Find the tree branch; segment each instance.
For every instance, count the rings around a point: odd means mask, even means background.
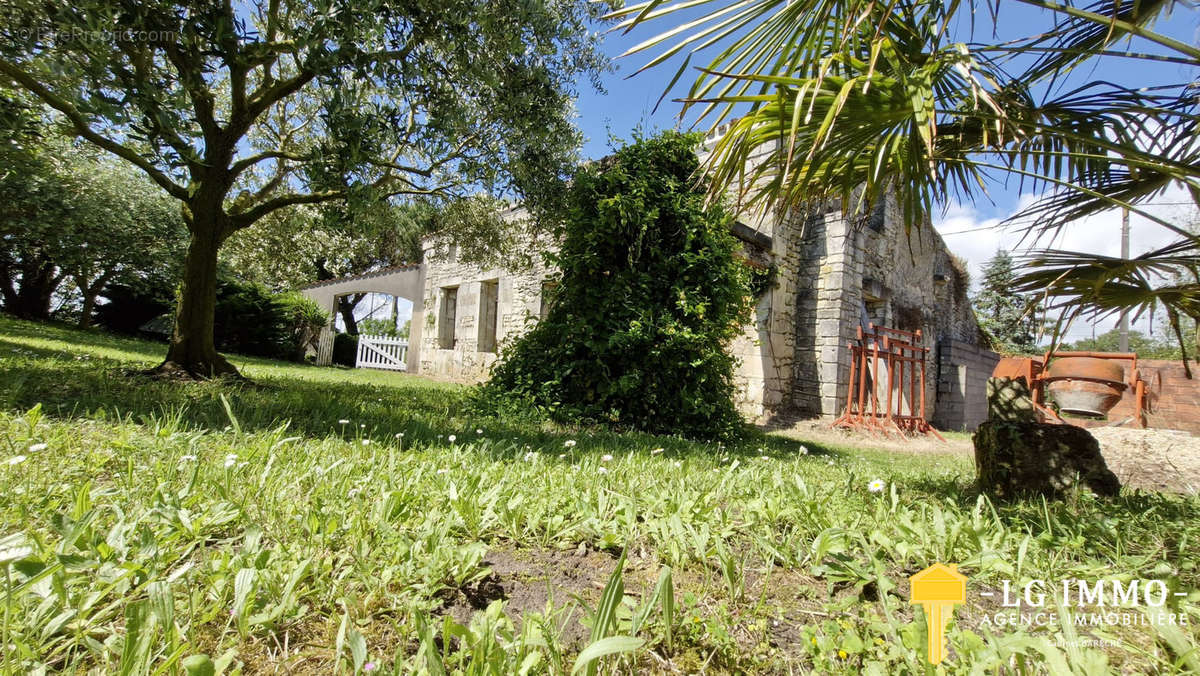
[[[241,138],[259,116],[277,102],[300,90],[316,77],[316,73],[311,71],[303,70],[296,75],[273,85],[260,87],[250,94],[245,107],[239,114],[235,114],[230,122],[229,129],[236,138]]]
[[[129,162],[139,168],[172,196],[181,200],[188,200],[188,190],[173,181],[165,174],[131,148],[122,145],[92,130],[83,116],[74,106],[52,92],[35,78],[5,59],[0,59],[0,72],[13,80],[23,88],[36,96],[48,105],[62,113],[70,122],[76,134],[97,146]]]
[[[248,210],[231,214],[230,219],[235,230],[242,229],[251,225],[268,214],[285,207],[307,204],[316,204],[335,200],[343,197],[347,194],[347,190],[331,190],[317,193],[288,193],[263,202]]]
[[[176,70],[192,104],[197,121],[203,132],[207,143],[211,144],[220,136],[221,130],[215,119],[213,99],[203,79],[196,73],[193,59],[180,53],[179,45],[173,42],[160,43],[165,53]]]
[[[270,159],[283,159],[295,161],[303,161],[308,158],[304,155],[278,150],[259,153],[245,158],[234,163],[231,167],[231,175],[236,178],[242,172],[254,165],[260,162]]]

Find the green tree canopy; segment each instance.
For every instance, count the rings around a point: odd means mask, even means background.
[[[1032,353],[1037,351],[1038,330],[1041,319],[1041,308],[1036,295],[1016,292],[1016,275],[1013,258],[1005,251],[999,249],[994,256],[985,264],[979,290],[972,298],[972,304],[981,328],[991,337],[993,349],[1007,353]]]
[[[587,24],[605,7],[582,0],[258,0],[247,3],[89,0],[64,4],[11,0],[0,6],[0,76],[60,112],[73,133],[143,171],[180,205],[190,238],[173,336],[162,370],[204,377],[237,372],[214,348],[213,329],[218,251],[227,238],[281,209],[337,201],[356,204],[418,196],[446,199],[481,191],[523,197],[533,208],[554,197],[557,183],[574,162],[579,136],[569,120],[576,82],[596,75],[602,64]]]
[[[566,217],[557,234],[562,247],[552,258],[559,271],[548,316],[506,350],[480,398],[486,404],[515,399],[541,408],[564,423],[587,421],[660,433],[679,433],[694,437],[720,438],[738,434],[742,423],[733,403],[734,360],[728,346],[749,319],[749,267],[734,257],[737,245],[729,230],[730,214],[718,205],[706,208],[704,186],[695,183],[697,136],[670,132],[656,138],[636,140],[607,159],[584,168],[575,177],[566,201]]]
[[[1180,346],[1172,340],[1156,337],[1147,336],[1139,331],[1131,330],[1129,334],[1129,351],[1136,353],[1141,359],[1181,359]],[[1092,338],[1081,339],[1060,348],[1064,350],[1111,352],[1119,352],[1120,340],[1119,330],[1113,329]]]
[[[80,324],[90,325],[97,296],[108,283],[134,284],[149,271],[175,268],[181,256],[186,233],[176,204],[134,167],[100,156],[100,151],[57,134],[51,119],[38,113],[39,106],[29,106],[23,118],[24,131],[9,128],[12,141],[0,150],[0,292],[7,312],[29,318],[48,318],[53,296],[63,294],[62,283],[69,280],[76,285],[81,301]],[[10,111],[18,99],[9,98]]]

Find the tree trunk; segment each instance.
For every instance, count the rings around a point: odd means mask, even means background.
[[[197,222],[193,224],[191,239],[186,257],[173,334],[165,361],[154,372],[159,375],[182,376],[203,379],[225,376],[239,377],[238,370],[215,350],[214,329],[218,250],[223,238],[221,228],[217,222]],[[196,218],[200,221],[201,214],[197,213]]]
[[[112,273],[105,273],[90,284],[77,277],[76,282],[82,296],[82,307],[80,319],[78,323],[79,328],[86,329],[91,327],[97,297],[112,277]]]
[[[23,261],[18,268],[21,274],[19,287],[11,299],[6,291],[5,309],[10,313],[21,318],[39,320],[49,319],[51,303],[54,293],[63,278],[57,274],[53,264],[38,260]]]
[[[358,304],[362,301],[366,294],[354,294],[352,300],[350,295],[338,297],[338,306],[344,322],[346,326],[346,333],[357,336],[359,332],[354,312]]]
[[[85,329],[90,328],[92,323],[92,316],[94,311],[96,298],[98,291],[87,290],[82,292],[83,300],[81,314],[78,324],[78,328]]]
[[[3,305],[6,310],[15,306],[18,301],[18,297],[16,288],[14,284],[13,276],[14,272],[12,267],[7,261],[0,264],[0,297],[3,301]]]

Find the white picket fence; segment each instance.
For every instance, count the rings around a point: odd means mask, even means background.
[[[406,370],[406,366],[408,343],[407,339],[378,335],[359,335],[355,367],[360,368],[370,368],[402,371]]]

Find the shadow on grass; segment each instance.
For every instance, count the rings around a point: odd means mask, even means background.
[[[964,514],[979,509],[985,514],[990,508],[1006,528],[1061,548],[1065,551],[1078,550],[1098,556],[1112,556],[1137,550],[1150,552],[1153,559],[1179,564],[1194,555],[1189,551],[1200,538],[1200,499],[1191,496],[1126,489],[1115,499],[1097,496],[1085,490],[1060,496],[1056,499],[1033,494],[1007,500],[992,500],[981,503],[981,492],[976,481],[952,477],[927,475],[907,478],[906,488],[915,492],[936,496]],[[1162,523],[1174,524],[1170,530],[1163,530]]]
[[[562,447],[567,440],[577,440],[576,452],[644,451],[661,447],[677,455],[755,456],[765,452],[778,456],[802,453],[844,456],[843,450],[752,432],[748,438],[731,446],[630,432],[620,433],[600,428],[571,428],[541,423],[531,418],[504,419],[474,415],[467,407],[468,388],[395,373],[315,367],[232,355],[231,359],[252,381],[173,382],[136,375],[137,370],[157,364],[165,345],[52,325],[0,319],[0,360],[4,360],[4,377],[0,385],[0,407],[20,413],[40,403],[46,415],[69,419],[125,418],[145,423],[171,416],[192,429],[220,430],[235,425],[247,432],[275,429],[286,422],[290,433],[310,438],[360,438],[388,442],[403,432],[406,444],[443,442],[451,435],[464,442],[483,428],[490,439],[502,439],[512,443],[490,445],[490,454],[518,456],[527,445],[536,448]]]

